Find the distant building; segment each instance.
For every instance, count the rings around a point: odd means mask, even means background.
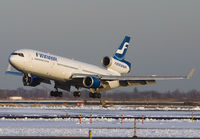
[[[24,99],[20,96],[12,96],[8,98],[11,100],[20,100]]]

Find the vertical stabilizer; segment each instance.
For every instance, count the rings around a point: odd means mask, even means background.
[[[115,57],[115,59],[120,61],[124,59],[125,55],[126,55],[130,40],[130,37],[129,36],[125,36],[125,37],[119,48],[118,48],[113,57],[114,59]]]

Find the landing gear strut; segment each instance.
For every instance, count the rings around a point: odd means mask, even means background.
[[[101,93],[97,93],[97,92],[94,93],[90,92],[89,95],[90,98],[101,98]]]

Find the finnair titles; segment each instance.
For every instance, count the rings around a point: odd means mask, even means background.
[[[51,60],[53,61],[57,61],[57,57],[51,56],[44,54],[36,52],[36,57],[38,57]]]
[[[129,46],[130,38],[129,36],[125,36],[125,37],[121,44],[112,57],[106,56],[101,60],[103,66],[102,68],[97,66],[73,60],[67,58],[61,57],[38,51],[29,49],[23,49],[17,50],[10,54],[9,59],[9,63],[8,69],[5,73],[10,74],[18,75],[22,76],[23,85],[33,87],[40,85],[42,83],[51,84],[53,81],[55,90],[51,91],[51,96],[58,97],[62,97],[62,92],[57,89],[60,89],[70,91],[72,85],[78,90],[72,93],[76,98],[81,96],[80,88],[85,88],[90,90],[89,96],[93,98],[101,98],[101,94],[100,92],[120,87],[124,87],[142,85],[148,85],[155,84],[157,80],[166,80],[187,79],[191,78],[194,71],[194,69],[186,76],[126,76],[131,70],[131,63],[125,59],[126,54]],[[11,71],[11,67],[14,67],[18,72]]]

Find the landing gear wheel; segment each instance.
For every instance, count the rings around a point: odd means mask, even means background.
[[[101,98],[101,93],[97,93],[96,96],[97,94],[97,98]]]
[[[58,92],[58,97],[62,97],[63,95],[63,93],[62,92]]]
[[[62,97],[63,96],[62,92],[55,91],[51,91],[50,94],[51,96],[56,97]]]
[[[80,91],[76,91],[73,93],[74,97],[80,97],[81,96],[81,92]]]
[[[94,98],[94,93],[90,92],[89,91],[89,96],[90,98]]]
[[[55,92],[53,91],[51,91],[50,94],[50,96],[53,96],[51,97],[55,96]]]
[[[94,93],[90,92],[89,95],[90,98],[101,98],[101,93]]]

